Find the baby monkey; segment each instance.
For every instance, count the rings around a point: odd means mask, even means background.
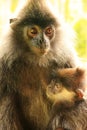
[[[87,100],[85,99],[86,85],[86,75],[85,70],[78,68],[71,68],[67,69],[59,69],[58,71],[54,72],[53,76],[54,78],[48,86],[47,89],[46,93],[49,100],[53,103],[53,107],[52,109],[53,115],[51,119],[47,128],[47,130],[87,130]]]

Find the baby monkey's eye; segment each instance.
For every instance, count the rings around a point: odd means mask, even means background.
[[[28,35],[31,37],[35,37],[38,33],[38,31],[36,27],[31,27],[33,28],[29,28],[28,31]]]
[[[32,27],[30,31],[31,33],[32,34],[37,34],[37,30],[34,26],[33,29]]]
[[[52,38],[54,31],[52,27],[50,26],[45,29],[45,34],[50,38]]]

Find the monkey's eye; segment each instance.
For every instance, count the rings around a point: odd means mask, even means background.
[[[37,28],[33,27],[28,30],[28,35],[31,37],[35,37],[38,33],[38,32]]]
[[[52,38],[54,31],[52,27],[47,27],[45,31],[45,34],[50,38]]]

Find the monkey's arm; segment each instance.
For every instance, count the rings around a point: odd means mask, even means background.
[[[16,107],[14,103],[14,99],[11,97],[14,95],[10,96],[6,95],[8,96],[3,97],[0,101],[0,130],[6,130],[4,129],[9,130],[22,130],[18,117],[17,113],[16,112]]]
[[[9,73],[10,73],[8,68],[7,67],[8,65],[4,63],[1,59],[0,64],[0,130],[23,130],[21,127],[18,115],[17,114],[17,106],[15,102],[16,99],[15,94],[10,88],[10,86],[11,78],[9,81]]]

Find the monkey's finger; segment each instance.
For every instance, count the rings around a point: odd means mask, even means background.
[[[76,92],[79,99],[83,99],[84,95],[83,91],[80,89],[79,88]]]

